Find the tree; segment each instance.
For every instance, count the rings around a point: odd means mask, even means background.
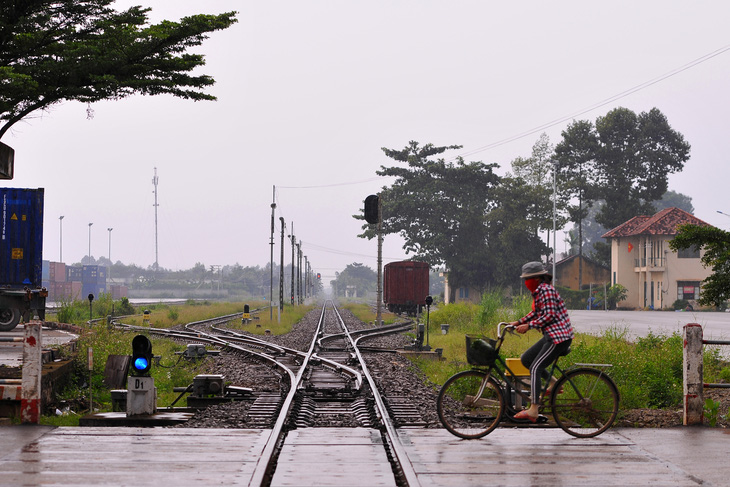
[[[486,258],[492,270],[492,274],[488,282],[500,286],[520,285],[520,268],[525,262],[541,260],[541,256],[550,250],[536,231],[535,221],[544,221],[545,203],[533,197],[535,190],[520,178],[503,178],[500,185],[495,189],[493,198],[497,203],[486,217],[488,250]]]
[[[184,99],[211,100],[216,98],[202,90],[215,82],[211,76],[189,74],[204,63],[204,56],[186,52],[190,48],[200,45],[210,32],[228,28],[236,21],[234,11],[217,15],[196,15],[184,18],[178,22],[164,21],[155,25],[147,25],[149,8],[133,7],[119,13],[110,7],[114,0],[26,0],[1,2],[0,7],[0,121],[0,138],[16,123],[35,111],[44,110],[65,100],[74,100],[90,103],[102,100],[124,98],[136,93],[148,95],[170,94]]]
[[[728,298],[728,289],[730,289],[730,232],[724,231],[715,227],[685,224],[680,226],[677,234],[669,243],[670,248],[675,251],[686,249],[693,247],[697,249],[704,248],[705,252],[701,259],[703,266],[712,268],[713,274],[703,281],[702,291],[698,302],[702,305],[713,305],[719,307],[724,306]]]
[[[568,212],[570,221],[574,223],[578,231],[578,256],[583,257],[583,220],[588,216],[588,211],[593,204],[597,188],[594,167],[598,141],[593,129],[593,124],[588,121],[575,121],[562,133],[563,139],[556,147],[555,152],[557,161],[561,196]],[[582,268],[583,260],[579,257],[579,274],[578,279],[579,289],[582,288]],[[571,199],[578,202],[574,204],[570,204]]]
[[[694,214],[694,208],[691,197],[671,190],[668,190],[662,197],[662,198],[652,203],[656,211],[660,211],[667,208],[676,207],[686,211],[691,214]]]
[[[609,230],[638,215],[655,213],[651,202],[659,199],[667,192],[668,174],[680,171],[689,157],[690,146],[684,139],[682,135],[671,128],[665,116],[656,108],[638,115],[626,108],[618,108],[597,119],[595,127],[599,145],[595,157],[595,165],[599,197],[605,200],[595,220]]]
[[[336,295],[341,296],[345,296],[348,288],[353,289],[358,297],[364,297],[368,291],[372,291],[376,288],[377,282],[377,273],[370,268],[360,263],[354,263],[349,265],[341,272],[336,272],[336,278],[331,281],[331,285],[336,291]]]
[[[550,248],[549,230],[553,227],[553,173],[554,169],[553,165],[554,147],[550,144],[549,137],[543,132],[532,148],[532,155],[528,158],[519,157],[511,162],[513,174],[508,174],[508,177],[517,177],[525,182],[525,186],[521,188],[514,187],[509,191],[525,191],[529,194],[530,204],[530,210],[522,216],[527,218],[529,213],[528,223],[534,228],[536,236],[541,231],[548,231],[548,244],[546,251]],[[514,194],[505,194],[504,197],[509,198],[518,196]],[[561,226],[565,223],[558,220],[557,225]],[[556,250],[557,244],[553,242],[552,248]],[[564,203],[560,203],[558,207],[563,207]],[[504,201],[500,197],[497,201]]]
[[[487,228],[485,224],[486,215],[496,204],[492,194],[500,179],[492,170],[497,165],[478,162],[467,163],[458,156],[453,163],[431,158],[450,149],[459,149],[460,145],[437,147],[431,144],[419,146],[418,142],[411,141],[403,150],[382,149],[387,156],[408,166],[381,167],[376,173],[380,176],[394,177],[395,181],[390,188],[383,188],[380,194],[383,217],[382,226],[384,234],[399,233],[405,240],[404,249],[434,267],[445,264],[448,270],[450,283],[455,287],[462,285],[481,285],[491,278],[490,258],[487,246]],[[360,237],[373,238],[376,231],[369,225],[364,225]],[[363,215],[353,215],[357,219],[364,219]]]

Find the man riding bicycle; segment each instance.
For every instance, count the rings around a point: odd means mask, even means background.
[[[519,333],[525,333],[531,328],[541,330],[544,336],[521,355],[521,363],[530,370],[531,384],[531,403],[529,408],[518,413],[514,417],[518,419],[525,419],[534,423],[537,419],[541,392],[541,378],[546,379],[548,391],[556,381],[546,369],[558,356],[567,353],[574,336],[573,329],[563,300],[552,285],[552,276],[541,262],[528,262],[522,266],[522,273],[520,278],[524,279],[525,285],[533,295],[533,310],[525,316],[511,323]]]

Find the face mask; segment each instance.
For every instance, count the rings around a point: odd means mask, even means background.
[[[525,279],[525,285],[528,289],[531,292],[535,292],[541,281],[537,278],[527,278],[529,279]]]

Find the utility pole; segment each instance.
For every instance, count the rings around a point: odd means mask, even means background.
[[[285,226],[285,222],[283,217],[279,217],[281,225],[280,264],[279,302],[279,310],[283,312],[284,290],[284,242]]]
[[[273,186],[273,198],[271,206],[271,223],[270,246],[270,312],[270,319],[273,320],[273,304],[274,306],[273,297],[273,262],[274,242],[275,220],[275,210],[276,206],[275,201],[275,186]]]
[[[378,196],[378,208],[377,237],[378,246],[377,255],[377,305],[376,318],[377,326],[382,326],[382,309],[383,293],[382,270],[382,245],[383,241],[382,228],[382,198]]]
[[[112,265],[111,256],[111,233],[113,229],[113,228],[110,227],[107,229],[109,233],[109,239],[108,247],[109,245],[108,252],[108,257],[110,262],[109,269],[107,274],[107,278],[111,281],[111,269]]]
[[[301,266],[302,254],[301,247],[302,245],[301,240],[297,243],[297,263],[298,261],[297,270],[297,304],[300,305],[302,304],[301,294],[302,296],[301,287]]]
[[[556,235],[556,223],[557,213],[556,209],[557,189],[557,161],[553,159],[552,163],[553,169],[553,245],[552,274],[553,280],[552,285],[557,287],[556,270],[556,258],[557,254]],[[582,266],[582,262],[579,258],[579,266]]]
[[[88,224],[89,230],[89,244],[88,242],[89,250],[88,254],[89,256],[89,260],[88,262],[90,266],[91,264],[91,228],[93,224],[94,223],[90,223]]]
[[[63,263],[62,250],[62,221],[64,217],[65,216],[61,216],[59,217],[60,229],[60,243],[59,252],[60,250],[59,257],[59,262]]]
[[[292,229],[291,237],[292,249],[292,253],[291,276],[291,305],[295,305],[295,267],[296,263],[295,256],[295,243],[294,226],[292,221],[291,227]]]
[[[154,270],[157,271],[159,267],[158,248],[158,192],[157,188],[159,180],[157,174],[157,169],[155,166],[154,171],[154,176],[152,180],[154,188],[154,204],[153,204],[155,211],[155,257]]]

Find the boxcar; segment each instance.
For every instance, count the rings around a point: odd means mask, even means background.
[[[389,263],[384,266],[384,273],[383,300],[388,310],[395,313],[414,315],[419,312],[425,304],[425,299],[429,292],[429,266],[426,262],[410,261],[399,261]]]
[[[44,189],[36,189],[0,188],[0,331],[11,331],[20,321],[21,316],[27,321],[31,316],[31,312],[37,313],[40,319],[44,319],[46,290],[42,288],[42,249]]]

